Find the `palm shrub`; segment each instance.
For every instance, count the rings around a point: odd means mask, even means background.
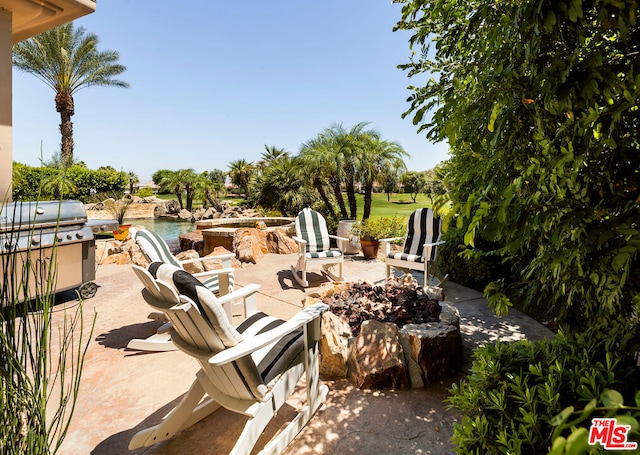
[[[571,422],[570,413],[588,411],[592,417],[607,415],[608,409],[596,409],[595,403],[600,403],[612,394],[609,390],[616,390],[624,402],[633,403],[640,377],[640,372],[635,365],[634,354],[640,347],[640,330],[626,323],[619,322],[611,325],[597,325],[581,334],[570,334],[560,331],[554,340],[533,342],[526,340],[509,343],[498,342],[478,349],[474,352],[474,359],[469,376],[451,388],[448,400],[450,406],[462,413],[462,419],[454,428],[453,440],[458,454],[545,454],[552,445],[553,437],[571,428],[560,424]],[[583,419],[583,426],[590,423]],[[556,425],[559,429],[554,435]]]
[[[0,433],[0,454],[48,454],[57,452],[67,432],[79,390],[84,358],[93,329],[94,318],[88,333],[85,327],[82,301],[73,309],[54,309],[57,274],[56,259],[57,254],[55,246],[46,259],[43,250],[19,253],[3,251],[0,257],[0,269],[2,273],[2,284],[0,288],[0,419],[2,426]],[[0,212],[5,217],[12,217],[13,213],[7,213],[7,205],[1,205]],[[54,317],[54,312],[63,311],[62,318]]]

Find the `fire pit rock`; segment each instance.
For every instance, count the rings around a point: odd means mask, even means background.
[[[323,315],[322,336],[320,342],[320,374],[329,379],[347,378],[358,387],[363,389],[418,388],[456,374],[460,367],[462,359],[462,343],[459,328],[459,314],[456,308],[444,301],[442,288],[420,288],[410,275],[399,278],[393,277],[382,287],[360,282],[333,284],[308,297],[308,303],[323,301],[333,309]],[[413,323],[406,312],[416,310],[418,320],[433,311],[424,306],[436,304],[441,308],[431,322]],[[370,300],[377,295],[382,302]],[[346,312],[343,307],[345,301],[349,303]],[[391,302],[385,300],[391,295]],[[355,289],[356,297],[352,294]]]

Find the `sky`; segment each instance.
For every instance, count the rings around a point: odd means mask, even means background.
[[[229,163],[240,158],[255,163],[269,145],[297,154],[301,145],[336,123],[348,128],[365,121],[386,140],[397,141],[411,156],[405,161],[409,170],[428,170],[447,158],[447,144],[429,142],[408,117],[402,120],[401,114],[408,109],[409,85],[425,86],[425,77],[410,78],[396,66],[410,61],[409,32],[391,30],[401,16],[401,5],[387,0],[324,0],[316,3],[287,0],[233,2],[194,0],[184,2],[148,0],[100,0],[95,12],[74,22],[99,37],[98,50],[116,50],[127,71],[117,77],[129,83],[131,88],[89,87],[75,93],[74,138],[74,159],[84,161],[90,169],[106,166],[137,174],[141,182],[147,182],[158,169],[229,170]],[[59,115],[55,110],[54,91],[35,76],[13,69],[13,160],[36,166],[60,150]]]

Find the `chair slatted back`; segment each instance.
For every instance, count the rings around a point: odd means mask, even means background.
[[[301,238],[307,242],[306,247],[306,252],[314,253],[324,251],[330,249],[330,240],[327,227],[326,222],[323,216],[317,212],[307,207],[300,212],[296,218],[295,224],[297,236]]]
[[[403,248],[403,253],[419,256],[423,256],[427,261],[434,261],[436,257],[437,248],[431,247],[427,247],[427,251],[424,251],[424,244],[438,242],[442,236],[441,227],[441,218],[436,216],[431,208],[420,208],[411,214],[407,226],[407,234]]]
[[[178,261],[169,249],[165,241],[155,233],[146,229],[135,229],[133,232],[134,239],[139,246],[143,254],[150,263],[155,262],[162,262],[180,267],[180,265]]]

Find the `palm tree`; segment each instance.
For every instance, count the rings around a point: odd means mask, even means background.
[[[340,181],[337,175],[337,167],[335,158],[331,152],[331,148],[328,140],[321,134],[314,138],[302,144],[299,155],[301,166],[305,171],[306,175],[311,177],[313,186],[323,202],[326,210],[326,214],[335,219],[337,218],[332,202],[325,189],[325,182],[329,182],[330,186],[334,191],[334,195],[338,204],[343,220],[348,217],[341,191]]]
[[[222,212],[223,208],[217,198],[217,194],[222,187],[222,183],[210,177],[211,173],[205,171],[200,174],[194,184],[195,191],[197,195],[201,196],[204,201],[204,206],[208,203],[218,212]]]
[[[166,170],[163,174],[160,180],[157,184],[164,187],[169,188],[175,193],[180,207],[180,209],[184,209],[183,200],[184,185],[182,180],[182,176],[179,171],[170,171]]]
[[[129,187],[129,194],[133,195],[134,191],[134,186],[138,183],[140,182],[139,178],[137,174],[133,172],[129,172],[128,171],[127,176]]]
[[[61,157],[63,162],[72,162],[74,149],[72,117],[75,112],[73,95],[82,88],[93,86],[107,86],[128,87],[129,83],[113,78],[125,71],[126,67],[117,63],[120,55],[114,51],[97,51],[98,37],[94,34],[86,34],[83,27],[75,29],[72,22],[48,31],[13,46],[13,65],[20,70],[30,73],[47,84],[56,92],[55,101],[56,109],[61,118],[60,130],[61,134]]]
[[[239,159],[229,163],[229,169],[230,167],[229,175],[233,184],[241,188],[244,192],[245,198],[249,198],[249,183],[252,177],[255,172],[255,168],[254,164],[243,159]]]
[[[276,161],[281,157],[290,156],[290,154],[280,147],[280,149],[274,146],[267,146],[265,143],[265,152],[262,153],[262,159],[257,163],[257,167],[261,169]]]
[[[379,138],[369,136],[362,139],[362,147],[359,151],[359,163],[358,176],[362,182],[364,193],[364,203],[363,220],[369,219],[371,210],[373,186],[375,181],[382,181],[384,176],[392,169],[407,169],[402,158],[408,156],[407,152],[396,142],[380,140]]]

